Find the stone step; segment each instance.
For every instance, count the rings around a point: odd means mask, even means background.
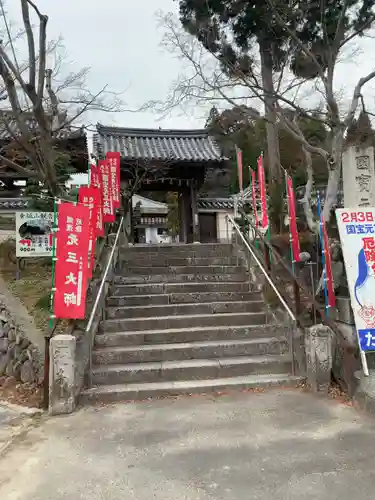
[[[119,264],[121,268],[132,267],[130,266],[137,267],[163,266],[208,266],[212,265],[216,266],[229,265],[238,265],[238,260],[236,256],[202,257],[191,257],[187,256],[183,257],[170,257],[164,254],[159,255],[157,254],[151,254],[141,255],[136,254],[126,257],[122,257]]]
[[[142,245],[136,245],[129,247],[120,247],[120,253],[121,257],[131,257],[135,254],[140,255],[160,256],[163,255],[171,257],[179,257],[183,256],[192,257],[212,257],[229,256],[233,255],[233,246],[230,244],[206,243],[208,244],[170,244],[152,245],[148,244]]]
[[[266,314],[263,312],[252,313],[251,311],[246,313],[235,313],[199,315],[164,316],[144,318],[120,319],[108,319],[101,322],[100,327],[100,331],[104,332],[133,331],[148,330],[173,329],[188,327],[225,326],[261,325],[266,322]]]
[[[290,355],[269,355],[267,356],[248,356],[216,359],[194,359],[139,363],[111,365],[104,365],[97,367],[93,366],[92,377],[93,385],[104,385],[123,384],[139,382],[156,382],[165,381],[211,379],[240,376],[254,374],[267,374],[288,373],[291,369]]]
[[[171,381],[164,382],[103,385],[84,390],[80,397],[81,403],[90,402],[97,402],[106,403],[118,401],[140,400],[188,394],[209,393],[213,394],[225,391],[244,389],[263,389],[281,386],[284,387],[295,387],[305,380],[303,377],[292,376],[287,373],[283,374],[252,375],[215,379]]]
[[[183,315],[232,313],[249,312],[261,312],[264,307],[264,301],[249,301],[225,302],[204,303],[176,304],[161,305],[125,306],[108,307],[105,313],[107,319],[122,318],[143,318],[165,316],[179,316]]]
[[[160,266],[151,265],[150,268],[129,266],[118,273],[119,276],[135,276],[164,275],[201,275],[224,274],[246,274],[242,266],[228,266],[222,265],[216,266],[212,265],[206,266],[164,266],[160,267]]]
[[[289,333],[287,326],[281,325],[231,326],[198,327],[190,328],[167,329],[143,331],[133,331],[100,333],[95,336],[95,344],[100,347],[121,346],[134,346],[156,344],[181,343],[216,340],[224,340],[261,339],[265,338],[268,343],[274,341],[283,342],[286,346],[286,339]]]
[[[285,353],[287,349],[284,339],[274,338],[255,338],[253,339],[243,339],[203,341],[184,343],[171,343],[163,344],[141,345],[114,347],[96,347],[93,352],[93,365],[119,364],[150,362],[173,361],[193,359],[220,358],[239,356],[255,356],[267,354],[278,355]]]
[[[241,282],[246,282],[248,279],[248,275],[244,271],[236,273],[214,273],[209,272],[200,274],[195,274],[191,273],[185,274],[175,274],[171,273],[159,274],[137,275],[116,275],[114,281],[117,284],[130,284],[153,283],[170,283],[175,282],[179,283],[192,282],[232,282],[236,281]]]
[[[217,282],[205,282],[191,283],[187,282],[181,283],[145,283],[126,285],[118,284],[110,286],[109,293],[111,296],[142,295],[167,294],[179,294],[213,292],[220,292],[224,293],[237,292],[249,292],[249,283],[241,281],[237,282]]]
[[[225,302],[252,301],[261,300],[261,294],[257,292],[197,292],[193,293],[156,294],[140,295],[135,295],[113,296],[107,298],[107,306],[142,306],[155,305],[182,304],[186,303],[189,304],[198,303],[198,304],[210,302]]]

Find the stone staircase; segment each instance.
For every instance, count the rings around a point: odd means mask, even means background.
[[[255,388],[273,385],[295,385],[300,379],[291,375],[292,364],[287,340],[288,332],[284,325],[267,324],[265,309],[260,293],[250,291],[247,272],[238,263],[231,244],[192,244],[188,245],[137,246],[121,249],[119,271],[110,287],[105,318],[96,337],[92,363],[92,388],[85,390],[82,396],[85,401],[108,401],[141,399],[186,393],[217,392],[232,388]]]

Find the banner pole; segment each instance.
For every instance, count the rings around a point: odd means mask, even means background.
[[[320,195],[318,191],[317,194],[317,201],[318,213],[320,229],[320,238],[322,254],[321,258],[322,262],[323,274],[323,280],[325,300],[325,306],[326,316],[328,317],[329,302],[328,301],[328,292],[326,280],[326,272],[325,253],[325,249],[323,229],[323,223],[321,210],[321,206]]]
[[[55,196],[53,207],[53,222],[52,253],[51,291],[50,298],[50,317],[47,332],[45,336],[44,368],[43,398],[43,403],[44,409],[48,409],[49,405],[49,382],[50,360],[50,340],[53,334],[54,317],[53,312],[54,300],[55,272],[55,263],[56,247],[57,213],[57,199]]]

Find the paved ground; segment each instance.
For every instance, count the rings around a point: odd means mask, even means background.
[[[31,409],[0,401],[0,456],[8,448],[14,437],[20,435],[34,423],[34,418],[41,412],[36,409]]]
[[[69,417],[49,419],[17,441],[0,464],[0,498],[5,500],[118,500],[285,500],[353,500],[374,499],[375,437],[375,421],[338,402],[319,399],[305,393],[290,390],[257,394],[241,394],[213,399],[206,397],[196,397],[85,409]]]

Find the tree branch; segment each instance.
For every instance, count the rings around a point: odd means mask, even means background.
[[[12,168],[18,172],[22,174],[24,174],[31,177],[37,177],[37,173],[32,170],[26,168],[21,166],[9,159],[2,155],[0,155],[0,162],[1,162],[5,163],[7,167],[11,167]],[[6,168],[6,167],[0,167],[0,170]]]
[[[22,12],[24,27],[25,27],[28,44],[29,73],[29,84],[30,90],[35,89],[36,75],[36,61],[35,44],[33,32],[30,20],[29,10],[29,6],[27,0],[21,0]]]
[[[375,77],[375,70],[370,72],[367,76],[360,78],[354,90],[353,95],[349,109],[344,120],[345,126],[347,128],[352,124],[355,116],[356,111],[358,107],[359,101],[361,97],[361,91],[363,86]]]

